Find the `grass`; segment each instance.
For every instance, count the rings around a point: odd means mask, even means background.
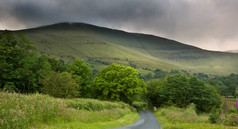
[[[190,105],[188,108],[184,109],[182,109],[174,107],[169,107],[157,109],[159,110],[155,112],[155,116],[156,116],[163,129],[233,129],[237,127],[226,126],[219,124],[210,124],[209,119],[209,115],[207,114],[197,114],[194,109],[194,108],[195,107]]]
[[[45,95],[38,94],[26,95],[19,94],[13,93],[0,92],[0,129],[10,129],[15,128],[19,129],[36,128],[67,128],[98,129],[106,127],[114,128],[131,124],[139,117],[137,113],[133,111],[129,105],[122,103],[103,102],[101,101],[89,99],[58,99]]]
[[[238,73],[236,67],[238,64],[238,54],[225,53],[208,51],[163,38],[150,35],[136,34],[115,30],[84,24],[69,24],[65,23],[63,24],[59,24],[38,28],[20,31],[19,32],[25,33],[28,38],[33,41],[40,52],[59,58],[63,59],[66,61],[72,60],[77,57],[93,61],[99,60],[108,64],[113,63],[118,63],[126,65],[130,63],[136,64],[138,69],[147,68],[154,70],[158,68],[167,71],[174,69],[190,71],[190,73],[195,72],[201,72],[211,74],[226,75],[232,73]],[[100,69],[103,65],[95,63],[93,67]],[[141,70],[142,74],[147,72]]]

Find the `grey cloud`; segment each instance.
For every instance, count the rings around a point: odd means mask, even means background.
[[[238,37],[238,15],[236,14],[238,11],[238,0],[156,0],[2,0],[0,3],[0,29],[5,29],[2,27],[9,27],[6,29],[19,29],[33,27],[60,22],[85,22],[101,26],[111,27],[118,29],[124,29],[128,31],[147,33],[166,37],[201,47],[207,49],[221,50],[226,49],[238,49]]]

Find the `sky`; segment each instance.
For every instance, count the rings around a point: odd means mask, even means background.
[[[175,40],[187,44],[199,47],[203,49],[218,51],[234,50],[238,50],[238,0],[0,0],[0,30],[8,29],[9,30],[16,30],[37,27],[62,22],[82,22],[126,31],[131,32],[150,34]]]

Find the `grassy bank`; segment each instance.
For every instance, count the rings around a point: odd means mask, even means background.
[[[137,113],[132,111],[131,107],[129,105],[122,103],[117,103],[107,102],[89,99],[58,99],[44,95],[39,94],[27,95],[18,94],[14,93],[10,93],[0,92],[0,128],[8,129],[13,128],[23,129],[28,128],[61,128],[98,129],[113,128],[128,125],[133,123],[139,117]]]
[[[236,127],[223,126],[225,125],[217,124],[210,124],[209,119],[209,114],[197,114],[194,109],[194,106],[192,105],[185,109],[182,109],[174,107],[160,108],[157,112],[156,110],[155,115],[162,126],[163,129],[233,129]]]

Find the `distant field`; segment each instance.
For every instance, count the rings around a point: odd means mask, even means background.
[[[236,105],[236,98],[223,98],[223,105],[226,104],[228,104],[229,107],[235,107]],[[238,100],[238,99],[237,98],[237,100]]]
[[[70,24],[66,23],[58,24],[32,29],[18,31],[16,32],[24,33],[31,41],[35,42],[35,45],[41,54],[45,54],[62,59],[66,61],[70,61],[78,57],[93,62],[93,66],[99,70],[103,67],[113,63],[118,63],[126,65],[132,64],[136,65],[137,69],[143,73],[147,73],[150,71],[142,71],[141,68],[148,68],[152,70],[159,68],[165,71],[176,70],[185,70],[191,73],[196,73],[201,72],[209,74],[213,74],[224,75],[232,73],[238,73],[238,54],[233,53],[217,52],[208,51],[171,40],[150,35],[129,33],[121,31],[79,23]]]

